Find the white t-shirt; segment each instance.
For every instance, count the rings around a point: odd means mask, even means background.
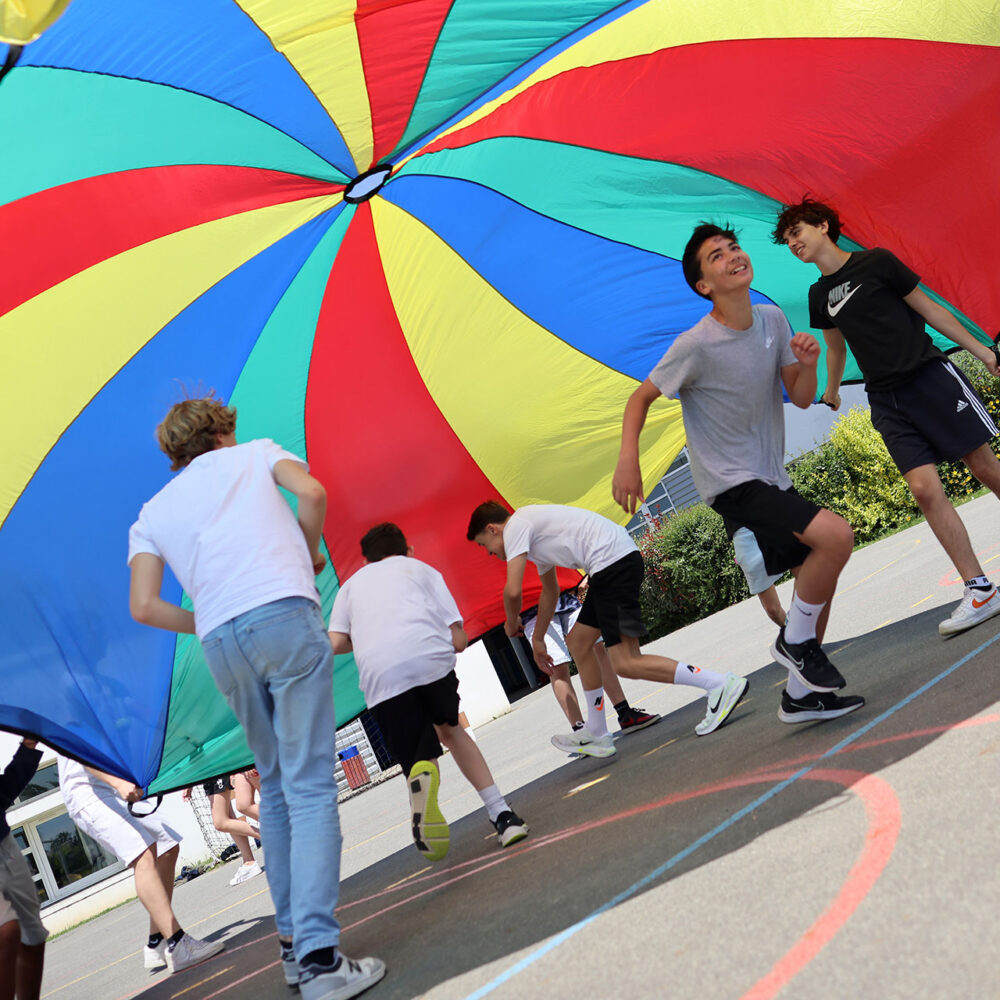
[[[282,459],[307,464],[267,438],[218,449],[198,456],[143,506],[129,533],[129,564],[138,553],[150,553],[165,560],[193,602],[196,632],[200,638],[238,615],[275,600],[298,596],[320,603],[306,540],[293,512],[273,478],[273,466]]]
[[[506,522],[502,531],[507,561],[524,554],[536,565],[540,575],[555,567],[581,569],[590,575],[601,571],[638,549],[625,528],[590,510],[555,504],[549,505],[531,505],[518,508]]]
[[[454,668],[456,657],[450,630],[450,625],[462,622],[462,616],[440,573],[429,565],[411,557],[391,556],[364,566],[345,582],[336,596],[330,620],[330,631],[350,635],[358,670],[360,686],[370,707],[411,689],[443,678]]]

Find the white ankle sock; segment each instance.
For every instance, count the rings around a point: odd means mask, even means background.
[[[724,684],[725,680],[724,675],[682,662],[678,662],[675,673],[674,680],[675,684],[700,688],[706,691],[710,691]]]
[[[785,641],[794,644],[799,644],[816,638],[816,628],[818,619],[826,603],[810,604],[803,601],[795,594],[792,599],[788,612],[785,630]]]
[[[591,690],[584,690],[583,694],[587,705],[587,712],[586,729],[593,736],[599,738],[608,732],[604,710],[604,692],[602,688]]]
[[[477,790],[488,813],[491,822],[495,821],[502,812],[511,810],[504,797],[500,793],[495,783],[482,789]]]
[[[790,670],[786,686],[786,690],[791,699],[798,700],[809,695],[810,691]]]

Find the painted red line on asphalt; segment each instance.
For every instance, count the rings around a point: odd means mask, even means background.
[[[894,791],[884,780],[870,774],[859,777],[860,771],[816,770],[804,777],[841,783],[863,801],[868,818],[868,827],[862,851],[833,902],[768,973],[744,994],[741,1000],[771,1000],[824,948],[857,909],[884,870],[897,841],[901,823],[900,805]]]
[[[210,1000],[221,995],[231,989],[280,964],[280,959],[279,959],[256,970],[230,983],[218,990],[204,997],[203,1000]]]
[[[917,730],[856,744],[843,748],[835,756],[891,743],[940,734],[945,732],[1000,722],[1000,712],[963,721]],[[785,760],[755,769],[752,773],[772,772],[776,768],[785,768],[808,763],[819,759],[824,754],[814,754]]]

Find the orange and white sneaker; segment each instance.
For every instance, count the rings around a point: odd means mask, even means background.
[[[966,587],[963,598],[949,618],[939,624],[939,633],[943,636],[950,636],[966,630],[1000,613],[1000,593],[994,585],[988,591]]]

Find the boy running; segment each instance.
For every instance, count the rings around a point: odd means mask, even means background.
[[[210,673],[243,728],[262,780],[261,825],[266,845],[266,873],[274,905],[285,982],[299,986],[303,1000],[353,997],[382,978],[386,966],[376,958],[353,960],[338,952],[340,927],[333,914],[338,899],[341,840],[334,770],[333,656],[326,637],[314,577],[326,563],[319,549],[326,506],[325,488],[308,473],[306,463],[268,439],[236,444],[236,410],[211,397],[176,403],[157,429],[158,442],[179,474],[144,505],[129,534],[130,606],[133,617],[144,624],[199,636]],[[192,600],[193,613],[159,597],[166,563]],[[289,490],[298,499],[298,521],[278,488]]]
[[[479,794],[503,848],[526,838],[529,829],[500,793],[480,750],[459,721],[458,679],[455,673],[456,654],[469,645],[459,610],[440,573],[414,557],[399,526],[386,522],[371,528],[360,541],[365,565],[342,585],[335,600],[330,621],[330,640],[335,654],[355,652],[361,689],[389,747],[408,778],[414,841],[419,851],[432,862],[442,859],[448,850],[451,833],[436,801],[440,778],[436,761],[443,753],[442,744],[450,750],[459,769]]]
[[[640,652],[638,639],[646,634],[639,605],[639,592],[644,573],[642,554],[624,528],[593,512],[563,505],[528,505],[512,513],[498,501],[487,501],[473,510],[466,537],[507,563],[507,579],[503,594],[506,635],[513,637],[523,631],[520,619],[524,573],[529,560],[536,564],[542,586],[531,647],[538,667],[547,673],[553,665],[544,638],[559,600],[558,567],[581,569],[589,575],[589,588],[576,621],[565,640],[583,684],[588,716],[585,726],[566,735],[552,736],[552,744],[566,753],[606,757],[616,752],[604,715],[601,671],[593,647],[602,636],[613,669],[621,677],[687,685],[705,690],[709,700],[706,716],[696,727],[697,735],[707,735],[723,724],[749,688],[746,679],[731,673],[724,675],[664,657]]]
[[[963,600],[938,628],[942,637],[956,634],[1000,613],[1000,596],[975,556],[966,528],[944,490],[935,463],[961,458],[976,479],[1000,496],[1000,463],[988,443],[998,431],[981,399],[964,376],[932,342],[925,329],[925,322],[984,363],[992,375],[998,376],[997,354],[971,336],[951,313],[933,301],[918,287],[919,277],[888,250],[877,248],[851,253],[837,247],[842,222],[833,208],[810,199],[782,208],[772,237],[777,244],[786,244],[797,259],[815,264],[821,276],[809,289],[810,324],[823,332],[827,347],[827,385],[822,400],[837,410],[848,345],[864,377],[873,423],[936,536],[965,584]]]
[[[689,330],[680,335],[649,376],[630,397],[624,412],[621,452],[613,480],[613,497],[630,514],[644,498],[638,455],[639,435],[650,406],[660,395],[680,397],[695,483],[704,501],[731,524],[749,527],[758,541],[769,575],[791,570],[796,576],[796,591],[771,653],[790,672],[778,715],[786,724],[829,719],[855,710],[865,703],[861,697],[835,695],[846,683],[820,647],[837,580],[853,549],[853,531],[844,519],[797,495],[785,470],[782,384],[794,404],[805,409],[814,401],[819,344],[809,333],[791,334],[787,320],[775,305],[751,305],[752,264],[731,229],[701,222],[686,246],[681,263],[690,288],[713,304],[711,312]]]

